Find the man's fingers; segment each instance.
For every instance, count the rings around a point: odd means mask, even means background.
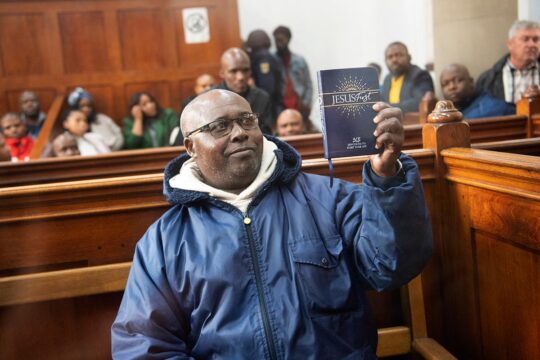
[[[396,147],[397,147],[401,148],[400,144],[402,143],[401,137],[397,134],[387,133],[383,133],[383,134],[377,137],[375,146],[378,150],[382,145],[385,145],[385,151],[388,150],[392,152],[395,151]]]
[[[403,133],[403,128],[398,118],[393,117],[393,118],[386,119],[383,121],[377,124],[377,126],[374,132],[375,137],[381,135],[379,134],[387,133],[387,132],[399,134]]]
[[[387,107],[380,110],[373,120],[376,123],[386,120],[384,119],[397,118],[400,123],[402,118],[402,113],[400,109],[391,107]]]

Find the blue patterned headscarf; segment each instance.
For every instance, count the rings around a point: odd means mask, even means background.
[[[70,93],[67,100],[68,104],[72,107],[78,107],[78,103],[79,103],[81,99],[87,99],[91,102],[93,102],[93,99],[89,92],[84,89],[80,87],[77,87]]]

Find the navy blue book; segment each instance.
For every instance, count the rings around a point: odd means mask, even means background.
[[[377,125],[372,120],[377,114],[372,108],[373,104],[381,100],[377,74],[374,68],[366,67],[364,68],[355,68],[322,70],[317,72],[324,150],[324,157],[328,159],[351,156],[374,154],[380,152],[375,147],[375,137],[373,134]]]

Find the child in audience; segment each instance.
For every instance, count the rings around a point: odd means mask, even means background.
[[[134,94],[129,101],[129,109],[130,115],[123,119],[123,130],[125,142],[125,148],[131,149],[159,147],[168,146],[171,133],[176,126],[178,126],[179,120],[173,109],[162,109],[153,96],[143,92]]]
[[[65,130],[66,130],[76,138],[78,148],[81,155],[94,155],[108,153],[111,151],[102,136],[92,132],[88,132],[89,126],[85,115],[81,110],[69,109],[64,112],[62,124]]]
[[[0,126],[2,133],[5,138],[5,144],[9,147],[11,156],[11,161],[15,162],[20,161],[28,161],[34,142],[32,138],[27,133],[27,129],[25,124],[17,113],[6,113],[0,120]]]
[[[81,111],[85,114],[89,124],[91,132],[101,135],[110,149],[114,151],[119,150],[122,148],[124,141],[121,129],[111,118],[104,114],[99,113],[95,110],[93,98],[90,93],[81,87],[77,87],[74,91],[71,92],[67,100],[70,107]]]
[[[80,155],[80,151],[79,151],[76,138],[68,132],[64,132],[64,133],[57,136],[54,140],[52,144],[53,149],[53,153],[55,157],[66,157]]]

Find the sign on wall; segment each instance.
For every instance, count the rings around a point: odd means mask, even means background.
[[[210,41],[210,34],[207,8],[201,7],[195,8],[187,8],[182,10],[183,20],[184,29],[185,41],[188,44],[205,43]]]

